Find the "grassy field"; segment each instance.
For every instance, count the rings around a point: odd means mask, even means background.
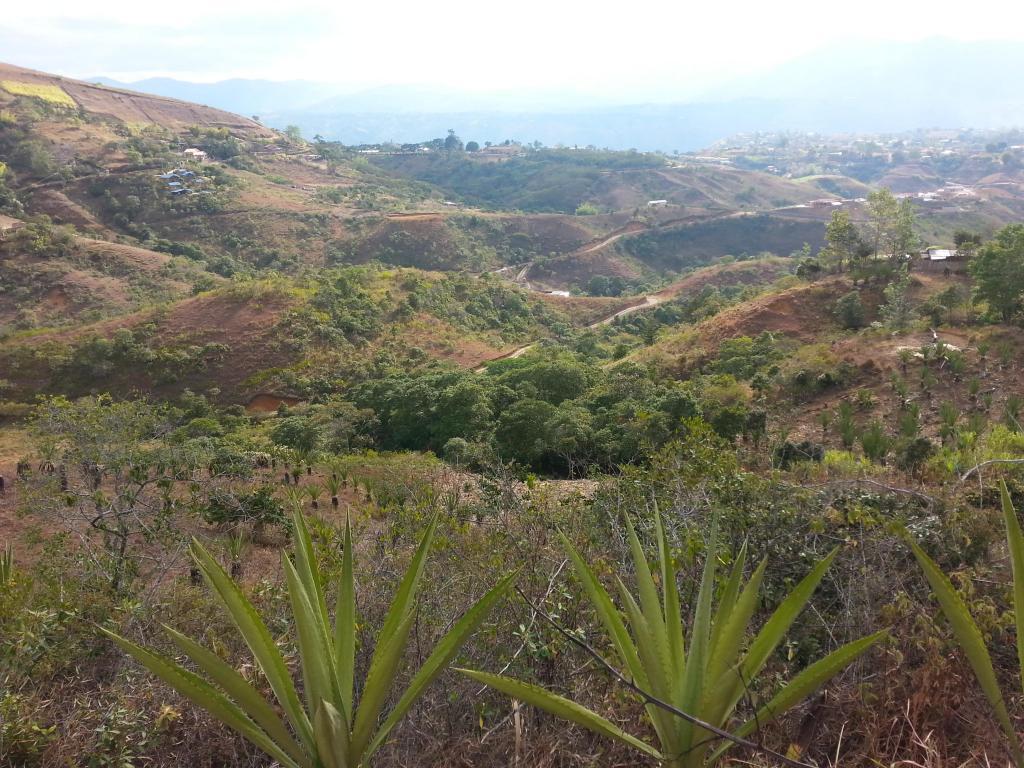
[[[62,89],[58,86],[49,84],[35,84],[6,80],[2,80],[0,85],[5,90],[14,95],[21,96],[27,96],[39,99],[52,104],[73,108],[77,107],[76,102]]]

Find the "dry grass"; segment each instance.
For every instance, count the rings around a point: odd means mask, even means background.
[[[9,80],[2,80],[0,86],[13,95],[33,97],[52,104],[76,109],[77,104],[63,89],[56,85],[28,83]]]

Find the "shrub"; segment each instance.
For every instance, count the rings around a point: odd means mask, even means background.
[[[799,443],[793,443],[787,440],[775,449],[774,456],[776,465],[782,469],[788,469],[793,462],[804,461],[810,461],[821,464],[825,456],[825,449],[819,444],[804,440]]]
[[[833,311],[843,328],[850,330],[862,328],[865,323],[865,310],[858,291],[851,291],[840,298],[834,306]]]
[[[891,447],[891,440],[886,434],[882,425],[878,420],[873,420],[860,436],[861,447],[866,457],[874,463],[883,463]]]

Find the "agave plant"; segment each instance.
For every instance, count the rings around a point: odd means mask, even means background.
[[[306,495],[309,497],[312,509],[319,509],[319,499],[323,492],[323,488],[319,483],[313,482],[304,487]]]
[[[950,626],[957,641],[963,650],[979,684],[1007,740],[1012,759],[1017,768],[1024,768],[1024,753],[1009,714],[982,634],[963,599],[953,586],[950,580],[914,540],[907,539]],[[1020,680],[1024,686],[1024,537],[1005,483],[1000,482],[1002,508],[1013,575],[1013,602]]]
[[[354,768],[365,765],[424,690],[440,674],[498,601],[511,589],[515,573],[505,577],[470,608],[441,639],[382,722],[382,710],[391,693],[416,613],[415,607],[425,562],[437,525],[437,516],[428,526],[394,598],[376,644],[369,669],[356,700],[355,662],[356,632],[353,548],[349,523],[345,525],[343,561],[337,587],[338,594],[333,627],[330,620],[316,555],[303,516],[294,514],[295,558],[281,555],[293,614],[301,673],[303,699],[268,628],[238,586],[197,540],[189,548],[208,585],[219,599],[255,659],[276,699],[277,707],[218,655],[169,627],[165,627],[173,643],[207,678],[193,672],[165,656],[104,630],[121,648],[178,692],[245,737],[284,768]]]
[[[337,508],[339,505],[338,495],[342,486],[341,480],[335,471],[324,479],[324,487],[331,498],[332,507]]]
[[[563,541],[576,573],[611,640],[627,679],[654,698],[719,729],[728,729],[736,707],[812,594],[836,555],[834,550],[797,585],[744,650],[747,629],[756,608],[767,561],[762,561],[744,586],[746,545],[740,550],[715,609],[712,601],[716,591],[717,533],[712,529],[687,646],[676,574],[660,515],[655,511],[661,596],[631,521],[627,520],[628,539],[635,567],[639,600],[617,579],[625,620],[594,572],[563,535]],[[632,736],[594,712],[542,688],[507,677],[468,670],[458,670],[472,678],[527,703],[633,747],[673,768],[689,768],[715,763],[734,743],[730,741],[720,742],[719,736],[649,701],[645,710],[657,737],[658,747]],[[730,732],[740,739],[799,703],[886,634],[878,632],[844,646],[803,670],[752,717]]]

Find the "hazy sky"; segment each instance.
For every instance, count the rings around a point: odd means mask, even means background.
[[[356,84],[421,83],[477,90],[500,88],[576,88],[587,91],[670,86],[684,96],[734,76],[760,70],[804,53],[850,39],[906,41],[938,36],[961,40],[1024,39],[1024,3],[1014,0],[862,0],[852,3],[799,0],[694,3],[681,0],[617,3],[535,0],[501,3],[454,0],[412,3],[404,1],[351,3],[335,0],[183,0],[152,2],[135,0],[8,0],[0,17],[0,61],[80,77],[104,75],[127,81],[158,75],[206,81],[235,77],[315,80]]]

